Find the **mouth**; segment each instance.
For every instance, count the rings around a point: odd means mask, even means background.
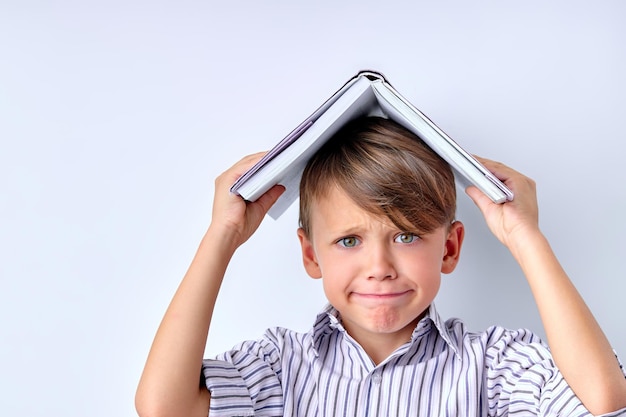
[[[406,296],[412,292],[410,289],[405,291],[393,292],[384,292],[380,293],[376,292],[371,293],[363,292],[353,292],[351,296],[367,301],[392,301],[400,299]]]

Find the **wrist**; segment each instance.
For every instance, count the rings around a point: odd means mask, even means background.
[[[549,243],[541,231],[537,228],[527,228],[523,229],[520,229],[511,234],[507,240],[507,246],[518,263],[522,263],[527,255],[538,250],[543,251],[549,248]]]
[[[235,228],[220,224],[211,224],[205,233],[202,239],[201,246],[207,246],[219,249],[222,253],[222,255],[232,256],[236,250],[241,244],[239,235],[235,230]]]

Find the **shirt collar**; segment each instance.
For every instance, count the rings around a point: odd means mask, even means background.
[[[435,305],[432,302],[427,310],[425,315],[418,323],[412,335],[411,343],[415,343],[419,338],[430,330],[434,324],[434,326],[438,333],[446,343],[448,346],[455,354],[458,359],[462,359],[459,345],[457,339],[452,337],[453,333],[451,329],[449,329],[446,323],[437,312]]]
[[[460,348],[456,340],[452,337],[452,333],[436,310],[434,303],[431,303],[424,316],[418,323],[413,333],[410,341],[411,345],[415,344],[420,338],[431,331],[433,326],[438,333],[454,353],[458,359],[461,359]],[[332,305],[328,304],[317,316],[312,331],[312,339],[316,352],[319,352],[320,344],[324,336],[328,335],[335,331],[345,332],[345,328],[343,327],[339,313]]]

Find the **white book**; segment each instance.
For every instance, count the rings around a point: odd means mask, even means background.
[[[452,166],[458,186],[464,188],[473,184],[498,204],[513,199],[513,192],[499,180],[469,153],[461,147],[427,117],[394,89],[380,73],[369,71],[361,71],[352,78],[313,113],[267,153],[264,157],[233,184],[230,191],[249,201],[254,201],[273,186],[280,183],[287,189],[270,210],[269,215],[276,219],[298,198],[300,177],[308,161],[320,147],[348,122],[362,116],[380,116],[393,120],[414,133]]]

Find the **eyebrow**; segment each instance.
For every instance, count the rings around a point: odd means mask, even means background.
[[[331,230],[331,234],[338,236],[346,236],[360,234],[360,228],[352,226],[352,227],[345,228],[336,230]]]

